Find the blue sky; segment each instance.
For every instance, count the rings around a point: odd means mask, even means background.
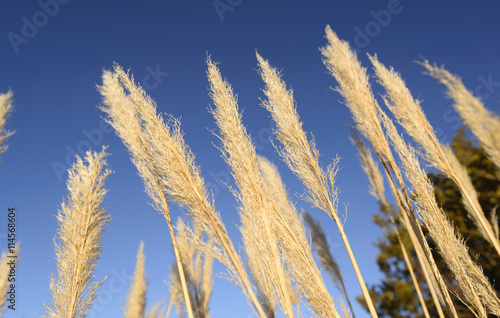
[[[6,213],[0,219],[0,249],[6,249],[7,207],[15,206],[18,214],[18,232],[22,247],[22,259],[18,269],[17,309],[6,313],[5,317],[30,317],[43,314],[42,302],[49,302],[48,284],[51,273],[55,271],[53,240],[57,227],[55,216],[66,193],[65,172],[75,154],[109,145],[109,164],[114,173],[108,178],[105,204],[112,219],[103,238],[103,251],[96,273],[97,277],[109,277],[89,317],[119,317],[140,240],[145,241],[146,269],[151,278],[148,293],[149,304],[169,298],[166,279],[174,259],[166,223],[162,217],[148,205],[149,199],[122,143],[101,119],[100,100],[96,87],[101,81],[102,70],[111,67],[115,61],[131,72],[157,102],[159,111],[181,118],[186,141],[196,155],[204,177],[215,196],[215,203],[234,241],[240,243],[236,201],[221,181],[232,183],[227,168],[214,145],[218,141],[210,132],[216,125],[207,110],[211,103],[207,88],[205,57],[209,52],[238,95],[240,108],[244,109],[243,120],[256,144],[258,152],[276,163],[291,193],[302,193],[301,184],[280,160],[269,140],[272,124],[268,114],[260,105],[263,84],[256,71],[255,50],[283,71],[283,77],[294,90],[299,113],[306,129],[314,134],[325,167],[337,154],[341,157],[339,179],[341,206],[348,205],[345,229],[367,284],[377,283],[381,277],[375,262],[377,252],[372,243],[382,234],[370,220],[377,207],[367,190],[368,186],[348,137],[351,117],[339,94],[331,90],[337,84],[323,66],[318,48],[325,44],[324,29],[328,23],[341,39],[349,41],[358,51],[363,65],[370,66],[365,53],[377,53],[380,61],[400,72],[415,96],[424,101],[421,105],[444,142],[450,139],[459,123],[439,85],[432,79],[422,74],[422,68],[413,62],[422,56],[460,75],[469,89],[481,95],[487,107],[498,112],[500,96],[500,22],[498,15],[500,4],[496,1],[412,1],[408,0],[360,1],[254,1],[244,0],[190,1],[95,1],[67,0],[9,1],[0,3],[0,91],[14,90],[15,109],[7,128],[17,132],[8,141],[9,149],[0,160],[0,208]],[[217,277],[211,304],[212,317],[252,317],[252,313],[240,291],[227,281]],[[351,299],[362,294],[334,223],[326,215],[293,196],[299,209],[304,208],[322,222],[335,255],[344,273]],[[369,317],[355,301],[356,317]],[[182,210],[172,205],[173,218],[183,214]],[[340,296],[325,275],[333,297]],[[382,93],[379,86],[373,82],[374,93]],[[220,265],[215,265],[215,273],[224,270]]]

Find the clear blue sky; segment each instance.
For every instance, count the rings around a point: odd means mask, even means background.
[[[18,269],[17,311],[7,311],[6,317],[32,317],[43,313],[42,302],[49,302],[48,283],[50,274],[56,270],[52,242],[57,225],[55,216],[66,193],[64,168],[70,164],[75,153],[108,145],[110,167],[114,172],[105,184],[109,191],[104,202],[112,219],[103,238],[104,249],[96,273],[97,277],[109,277],[89,317],[120,317],[128,283],[127,276],[132,273],[139,241],[145,241],[146,269],[151,278],[148,293],[149,304],[169,297],[166,279],[174,259],[166,224],[163,218],[151,208],[142,183],[122,143],[108,127],[102,126],[101,113],[96,107],[101,101],[95,86],[101,82],[102,69],[111,67],[114,61],[131,71],[157,102],[160,111],[181,117],[186,141],[196,155],[204,176],[215,195],[215,203],[233,239],[240,244],[236,201],[220,180],[232,183],[219,152],[212,144],[217,139],[208,131],[216,127],[207,109],[211,102],[207,93],[205,56],[210,53],[238,94],[240,107],[244,109],[244,122],[258,146],[258,152],[276,163],[291,193],[302,193],[301,185],[280,160],[269,141],[270,118],[259,102],[263,85],[256,71],[255,49],[283,72],[284,79],[293,88],[304,127],[314,134],[325,167],[337,153],[341,158],[338,185],[341,189],[341,206],[346,203],[348,214],[345,229],[368,285],[377,283],[381,277],[375,262],[377,252],[372,243],[382,234],[370,220],[378,207],[367,191],[368,186],[348,137],[351,118],[338,93],[331,90],[337,84],[323,66],[318,48],[324,45],[324,28],[328,23],[340,37],[357,46],[363,65],[369,66],[365,53],[377,53],[380,60],[400,71],[415,96],[423,100],[423,107],[431,122],[442,134],[442,140],[449,140],[458,125],[444,92],[433,79],[421,74],[422,68],[412,62],[423,56],[461,75],[469,88],[480,93],[489,108],[498,112],[500,96],[500,25],[498,1],[395,1],[260,1],[241,0],[193,1],[67,0],[9,1],[0,3],[0,91],[14,90],[15,110],[7,126],[17,133],[8,140],[9,148],[0,165],[0,219],[1,249],[6,249],[7,207],[17,207],[19,236],[22,243],[22,259]],[[253,317],[245,299],[234,285],[217,277],[211,303],[212,317]],[[334,223],[324,213],[295,198],[298,208],[305,208],[322,222],[335,255],[344,273],[351,299],[362,294]],[[357,317],[369,317],[354,300]],[[218,13],[213,4],[229,6],[229,10]],[[325,275],[333,297],[340,296]],[[184,213],[172,205],[173,218]],[[218,273],[223,268],[217,264],[214,269]],[[375,93],[382,92],[375,83]]]

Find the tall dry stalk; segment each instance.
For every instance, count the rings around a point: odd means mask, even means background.
[[[376,56],[370,56],[370,60],[374,66],[379,82],[383,85],[387,92],[386,104],[406,131],[415,141],[421,145],[422,149],[425,153],[424,158],[442,172],[449,178],[453,180],[461,192],[463,200],[469,216],[475,223],[477,227],[485,239],[492,243],[492,244],[500,256],[500,242],[494,232],[479,203],[478,196],[467,173],[466,168],[461,165],[458,159],[449,147],[440,143],[435,134],[432,127],[428,121],[418,101],[414,100],[410,92],[399,74],[392,69],[387,69],[383,64],[379,62]]]
[[[170,314],[171,310],[174,305],[175,299],[175,295],[173,294],[171,294],[170,298],[169,303],[165,317],[168,318],[170,317]]]
[[[188,147],[184,142],[179,121],[172,118],[165,123],[162,116],[157,114],[155,102],[116,64],[113,73],[105,72],[103,76],[103,85],[100,89],[106,106],[101,109],[109,115],[108,119],[132,154],[133,160],[145,181],[147,190],[156,205],[165,215],[166,219],[170,221],[166,195],[173,201],[186,208],[193,222],[212,239],[215,245],[211,251],[217,259],[223,263],[232,279],[241,289],[249,302],[261,317],[265,315],[255,294],[242,261],[234,246],[220,217],[208,197],[204,181],[196,164],[194,156]],[[175,237],[171,222],[167,222],[174,243]],[[189,301],[189,294],[184,283],[184,298]],[[178,269],[182,270],[181,263],[175,248]],[[180,279],[185,281],[183,274]]]
[[[260,68],[259,72],[266,85],[264,92],[268,100],[263,102],[263,106],[270,112],[277,128],[275,134],[283,146],[279,151],[282,158],[303,183],[307,192],[307,200],[315,206],[328,214],[336,223],[348,253],[372,317],[377,317],[376,312],[346,235],[343,228],[343,223],[339,216],[337,207],[338,199],[338,191],[334,183],[337,170],[337,159],[331,164],[325,173],[319,165],[319,153],[316,148],[314,142],[309,142],[303,129],[298,115],[293,97],[292,91],[287,89],[277,70],[269,65],[261,56],[257,54]]]
[[[498,115],[485,108],[483,103],[480,98],[474,96],[472,92],[467,89],[459,76],[452,74],[443,67],[439,67],[436,65],[431,65],[426,59],[418,64],[420,64],[425,67],[429,75],[436,79],[447,88],[447,94],[454,102],[453,107],[460,116],[465,125],[469,128],[479,141],[481,145],[485,150],[489,158],[500,168],[500,119]]]
[[[236,99],[228,82],[223,79],[215,63],[208,57],[206,62],[208,67],[207,73],[210,87],[210,94],[215,106],[211,111],[218,127],[222,144],[221,151],[226,161],[232,170],[234,178],[239,189],[239,193],[234,192],[241,205],[241,216],[243,227],[253,232],[244,231],[243,233],[259,235],[258,242],[252,242],[252,252],[258,252],[258,255],[250,255],[247,250],[247,258],[258,257],[265,268],[265,277],[272,283],[277,303],[286,317],[294,317],[291,294],[287,284],[287,279],[281,258],[276,235],[273,230],[272,215],[280,213],[280,208],[266,189],[265,183],[259,169],[255,148],[250,139],[242,122]],[[260,285],[268,284],[266,282],[258,283]],[[244,238],[245,243],[249,242]]]
[[[473,261],[468,253],[468,249],[459,233],[456,233],[455,229],[437,203],[432,185],[425,172],[421,168],[417,157],[411,146],[407,146],[398,133],[391,120],[381,112],[385,129],[393,144],[395,149],[398,154],[406,176],[414,191],[414,200],[418,208],[419,214],[429,231],[430,236],[438,247],[438,251],[455,277],[465,297],[461,299],[477,317],[488,317],[488,313],[500,316],[500,302],[495,291],[482,272],[482,268]]]
[[[150,140],[143,134],[139,110],[139,105],[146,108],[152,102],[142,89],[138,88],[122,69],[117,65],[115,65],[115,73],[105,71],[103,74],[103,85],[99,89],[104,98],[104,106],[100,108],[109,115],[107,122],[113,127],[124,143],[127,147],[133,158],[132,160],[136,166],[144,182],[148,194],[153,201],[153,205],[155,209],[163,214],[167,222],[181,281],[189,318],[193,318],[190,302],[174,231],[171,220],[169,207],[162,184],[162,177],[159,170],[162,168],[157,166],[155,154],[151,149]],[[125,94],[124,87],[128,90],[129,95]]]
[[[402,174],[397,165],[381,125],[378,105],[371,90],[366,70],[360,63],[355,52],[351,50],[348,43],[339,39],[328,25],[325,31],[328,44],[320,49],[323,56],[323,61],[329,72],[337,81],[340,86],[336,89],[344,98],[347,106],[351,112],[356,123],[356,127],[370,143],[383,165],[390,183],[398,184],[401,190],[397,192],[397,186],[393,190],[399,204],[404,210],[404,217],[411,226],[422,249],[445,302],[446,307],[451,317],[458,317],[454,306],[446,286],[438,269],[411,203],[410,197],[406,190]]]
[[[141,241],[138,249],[135,270],[133,276],[131,285],[127,295],[127,300],[126,305],[123,309],[124,314],[124,318],[144,318],[145,310],[146,306],[146,302],[147,280],[145,274],[145,264],[144,243]]]
[[[405,263],[410,274],[411,278],[425,317],[430,318],[429,312],[423,298],[419,283],[416,277],[408,254],[395,221],[390,207],[386,199],[385,193],[384,180],[382,175],[369,149],[365,146],[358,133],[352,128],[352,133],[354,137],[353,142],[358,152],[358,157],[361,163],[363,169],[368,178],[370,187],[369,189],[370,193],[377,201],[383,214],[388,217],[392,225],[394,233],[396,234]],[[430,290],[433,288],[432,281],[427,281]],[[434,299],[436,307],[439,308],[440,306],[439,302]]]
[[[396,204],[401,214],[399,215],[404,227],[408,233],[418,260],[421,266],[421,270],[428,285],[431,296],[438,312],[439,318],[444,318],[445,316],[441,304],[446,304],[446,299],[442,289],[439,284],[434,273],[432,265],[430,262],[424,249],[429,248],[421,244],[410,219],[408,213],[412,208],[408,207],[402,199],[404,196],[398,188],[393,178],[387,178],[392,192],[396,198]]]
[[[268,190],[281,208],[280,214],[274,214],[275,232],[279,239],[279,243],[283,258],[288,269],[302,298],[306,300],[310,308],[320,317],[329,317],[337,315],[334,303],[326,287],[318,267],[315,263],[308,237],[303,223],[293,204],[289,198],[284,184],[275,165],[263,157],[259,156],[259,166]]]
[[[492,225],[494,233],[499,241],[500,239],[500,235],[499,220],[497,216],[497,210],[498,206],[497,206],[493,208],[490,214],[490,222]]]
[[[0,156],[6,151],[8,147],[5,143],[6,139],[14,133],[6,130],[5,127],[7,120],[12,112],[13,107],[12,104],[12,99],[13,95],[12,90],[8,92],[0,95]]]
[[[85,162],[78,156],[69,171],[67,186],[69,194],[67,200],[62,203],[62,209],[57,216],[59,224],[58,232],[54,241],[57,266],[57,277],[50,279],[50,291],[52,295],[52,304],[44,305],[47,313],[46,317],[55,318],[83,318],[91,307],[97,296],[98,290],[104,281],[95,279],[93,272],[101,252],[101,234],[104,230],[104,226],[110,219],[102,205],[104,196],[108,192],[104,188],[104,182],[110,172],[106,167],[105,159],[107,155],[103,149],[100,153],[87,152]]]
[[[311,239],[317,256],[323,266],[323,268],[328,274],[336,287],[343,295],[346,300],[349,307],[349,311],[353,314],[349,315],[355,318],[353,309],[346,290],[345,281],[340,267],[331,253],[331,249],[321,224],[313,219],[307,211],[302,211],[303,219],[309,228],[311,235]],[[344,314],[345,316],[345,311],[343,310]]]
[[[200,238],[202,234],[196,227],[194,231],[179,217],[176,226],[177,233],[176,235],[187,285],[194,315],[197,318],[210,318],[209,303],[212,293],[213,282],[212,273],[213,255],[204,253],[205,247],[200,244]],[[178,282],[172,282],[175,290],[179,291],[177,286],[180,286],[178,271],[171,277]],[[177,304],[178,310],[180,305],[181,309],[185,305],[182,298],[176,297],[181,303]]]
[[[408,258],[406,249],[402,241],[393,216],[385,197],[383,183],[383,178],[380,173],[369,150],[365,147],[360,137],[354,129],[352,131],[355,138],[355,144],[362,162],[366,162],[366,167],[363,165],[364,172],[369,176],[370,188],[370,193],[378,200],[382,210],[388,215],[399,242],[402,252],[404,258],[408,268],[410,268],[411,264]],[[435,278],[432,274],[431,267],[426,257],[422,247],[417,238],[415,232],[410,223],[407,213],[404,212],[410,209],[401,201],[397,199],[396,203],[400,213],[399,215],[403,225],[409,235],[419,262],[421,266],[421,270],[428,285],[430,294],[440,318],[445,318],[444,313],[440,304],[445,302],[441,291],[438,286]],[[393,179],[389,178],[389,184],[393,193],[396,198],[401,198],[402,194],[398,189]],[[419,293],[419,288],[416,284],[416,278],[413,278],[413,271],[409,270],[418,295]],[[422,302],[420,295],[418,299]]]
[[[169,281],[170,281],[169,286],[170,297],[171,297],[169,308],[167,314],[170,314],[171,307],[175,306],[177,315],[177,317],[182,318],[184,317],[184,310],[183,310],[186,306],[184,298],[183,289],[181,284],[181,280],[179,274],[178,268],[175,264],[174,266],[170,266],[170,270]]]

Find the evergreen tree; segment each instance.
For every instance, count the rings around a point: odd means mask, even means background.
[[[422,310],[412,284],[410,275],[406,267],[396,235],[393,231],[384,211],[380,211],[372,220],[379,226],[386,232],[375,244],[380,251],[376,260],[380,270],[385,276],[383,281],[370,287],[370,293],[375,302],[375,306],[380,317],[423,317]],[[438,203],[459,232],[466,240],[470,255],[482,266],[485,274],[496,290],[500,292],[500,257],[489,243],[482,237],[474,224],[468,217],[459,192],[452,181],[440,174],[430,173],[429,176],[434,185],[435,192]],[[479,196],[480,203],[486,215],[490,219],[494,218],[494,222],[498,222],[498,216],[492,212],[500,205],[500,170],[487,158],[483,149],[478,146],[472,141],[467,139],[465,129],[461,128],[452,141],[452,147],[462,164],[466,167]],[[453,300],[460,317],[475,317],[459,299],[461,295],[460,290],[451,274],[437,252],[433,254],[437,264],[447,286],[454,295]],[[426,303],[432,317],[438,316],[435,309],[415,254],[411,248],[411,240],[405,230],[401,228],[400,234],[411,255]],[[435,251],[435,244],[428,239],[429,246]],[[363,305],[363,298],[357,300]]]

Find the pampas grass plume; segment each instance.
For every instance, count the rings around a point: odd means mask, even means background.
[[[337,207],[338,201],[338,190],[335,185],[335,179],[337,171],[337,159],[330,165],[325,173],[319,164],[319,152],[316,148],[314,142],[309,142],[297,112],[292,90],[288,90],[278,71],[273,67],[257,53],[257,59],[260,67],[259,72],[266,85],[264,92],[267,98],[262,104],[271,114],[277,128],[275,134],[283,146],[278,152],[289,167],[298,177],[302,182],[307,192],[307,201],[311,202],[314,206],[325,212],[335,221],[340,233],[354,269],[371,315],[377,317],[376,312],[346,235],[343,229],[343,223],[339,216]]]
[[[252,244],[251,251],[259,254],[250,254],[247,250],[247,257],[251,258],[256,257],[266,266],[265,276],[260,275],[254,278],[263,278],[267,281],[257,282],[260,286],[268,285],[270,281],[274,287],[274,293],[279,301],[277,303],[287,317],[294,317],[290,293],[287,287],[285,272],[278,248],[276,235],[273,233],[271,215],[280,212],[276,202],[265,189],[265,184],[259,169],[255,149],[242,123],[242,119],[235,96],[229,83],[223,79],[217,66],[208,56],[207,61],[208,69],[207,73],[210,86],[210,94],[215,106],[211,111],[219,128],[222,145],[221,150],[226,161],[231,168],[239,190],[237,197],[241,203],[241,211],[243,227],[249,229],[248,234],[258,234],[260,238],[257,242],[245,241]],[[270,298],[270,294],[265,297]]]
[[[425,255],[445,302],[449,314],[454,317],[458,317],[454,306],[446,286],[438,269],[411,203],[401,172],[392,153],[390,146],[381,124],[380,108],[373,95],[366,70],[358,60],[355,52],[351,50],[348,43],[339,39],[328,25],[325,30],[328,44],[321,49],[324,63],[330,73],[337,81],[339,85],[337,90],[344,98],[347,106],[351,112],[355,121],[356,127],[371,144],[375,152],[382,162],[390,182],[394,182],[393,191],[399,202],[400,206],[404,208],[408,219],[408,223],[412,228]],[[402,191],[398,192],[393,176],[393,172]]]
[[[144,244],[141,240],[137,254],[136,267],[133,275],[132,282],[127,295],[127,300],[126,305],[123,309],[124,313],[124,318],[143,318],[144,316],[146,306],[146,302],[147,280],[145,276],[145,263]]]
[[[57,276],[50,279],[50,290],[53,302],[45,307],[49,318],[83,318],[91,307],[97,296],[98,291],[103,282],[102,280],[96,280],[93,275],[101,250],[101,235],[104,230],[104,226],[110,219],[102,205],[105,193],[104,182],[110,172],[106,167],[106,153],[103,149],[100,153],[88,152],[84,161],[78,156],[69,171],[67,186],[69,192],[67,201],[63,202],[61,211],[57,215],[59,226],[55,242],[55,251],[57,263]]]
[[[419,62],[427,71],[427,74],[436,79],[447,88],[447,94],[454,102],[453,107],[460,116],[462,120],[477,138],[491,160],[500,168],[500,117],[486,108],[480,98],[473,95],[465,86],[460,78],[456,75],[452,74],[443,67],[439,67],[436,65],[432,65],[426,60]]]

